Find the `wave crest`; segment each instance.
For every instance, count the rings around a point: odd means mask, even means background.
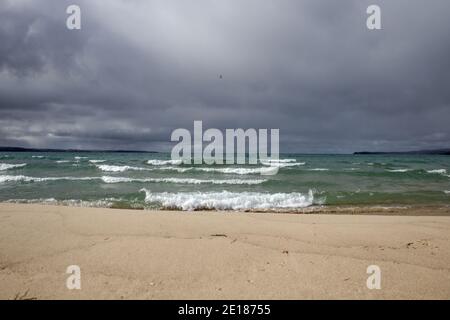
[[[159,160],[155,159],[153,160],[149,160],[148,159],[147,164],[152,165],[158,165],[156,166],[163,165],[180,165],[182,164],[182,160]]]
[[[237,185],[241,184],[246,185],[254,185],[263,183],[268,180],[242,180],[238,179],[220,180],[207,180],[188,178],[134,178],[120,177],[102,176],[102,181],[106,183],[120,183],[139,182],[143,183],[147,182],[158,183],[167,183],[190,184],[226,184]]]
[[[203,192],[170,193],[166,192],[160,193],[154,193],[144,188],[139,191],[145,192],[145,201],[150,204],[156,204],[168,209],[178,209],[190,211],[197,210],[239,210],[254,209],[267,210],[304,208],[316,204],[321,204],[322,200],[314,201],[314,192],[310,189],[308,194],[296,193],[274,193],[274,194],[250,192],[232,192],[226,191],[201,193]]]
[[[0,171],[3,171],[15,168],[19,168],[23,167],[27,165],[26,163],[18,164],[12,164],[0,163]]]

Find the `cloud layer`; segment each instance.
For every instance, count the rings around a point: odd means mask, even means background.
[[[203,120],[204,127],[229,128],[280,128],[281,152],[350,152],[362,150],[400,150],[450,147],[450,108],[450,19],[450,2],[443,0],[428,2],[416,0],[376,1],[382,11],[382,31],[369,31],[366,27],[366,7],[374,1],[290,0],[273,1],[263,0],[200,0],[196,1],[152,0],[77,1],[82,11],[82,30],[72,31],[65,28],[66,8],[72,1],[41,1],[12,0],[0,2],[0,145],[41,147],[170,150],[170,133],[177,128],[192,128],[193,120]]]

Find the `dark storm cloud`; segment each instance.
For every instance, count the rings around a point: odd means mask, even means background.
[[[0,145],[47,147],[168,150],[171,131],[179,127],[192,128],[193,120],[204,120],[204,128],[280,128],[282,151],[319,152],[351,152],[357,150],[385,150],[448,147],[450,110],[450,41],[449,2],[445,0],[421,1],[292,0],[196,1],[78,1],[82,11],[82,30],[72,31],[65,28],[66,7],[74,1],[21,1],[0,2]],[[382,10],[382,31],[368,31],[365,25],[367,5],[379,4]]]

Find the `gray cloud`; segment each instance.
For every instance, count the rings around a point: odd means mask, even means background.
[[[170,0],[152,1],[77,1],[82,10],[82,30],[72,31],[65,29],[65,9],[72,1],[11,1],[0,3],[0,145],[66,148],[100,148],[168,150],[171,131],[178,127],[192,128],[193,120],[203,120],[205,127],[230,128],[280,128],[281,148],[283,152],[351,152],[357,150],[399,150],[448,147],[450,110],[450,41],[449,2],[445,0],[424,1],[290,0],[273,1],[245,0],[218,1],[204,0],[190,2]],[[370,31],[365,28],[366,7],[374,2],[382,8],[382,31]]]

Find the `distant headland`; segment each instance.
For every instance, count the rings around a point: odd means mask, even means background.
[[[414,151],[396,152],[395,151],[391,152],[369,152],[365,151],[361,152],[355,152],[352,154],[357,155],[377,155],[388,154],[403,155],[401,154],[408,155],[415,155],[413,154],[422,155],[450,155],[450,149],[436,149],[432,150],[418,150]]]
[[[101,152],[105,152],[112,153],[110,152],[119,153],[159,153],[155,151],[132,150],[94,150],[72,149],[57,149],[37,148],[33,148],[11,147],[1,147],[0,145],[0,152],[83,152],[88,153]]]

